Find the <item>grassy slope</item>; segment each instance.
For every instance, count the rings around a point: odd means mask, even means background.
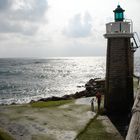
[[[75,140],[119,140],[115,138],[113,134],[106,132],[106,128],[105,127],[100,120],[97,119],[98,116],[97,116],[93,119],[91,119],[91,120],[85,128],[77,137]]]
[[[98,119],[98,115],[103,113],[104,109],[104,96],[102,96],[102,99],[100,112],[99,114],[97,113],[95,117],[92,119],[90,121],[86,126],[83,131],[80,132],[75,139],[76,140],[119,140],[117,139],[116,139],[112,133],[108,133],[106,130],[106,128],[103,124],[101,120]],[[97,107],[95,107],[95,112],[97,112]]]
[[[72,102],[72,100],[61,100],[59,101],[55,101],[43,102],[43,101],[32,103],[31,104],[32,107],[37,107],[41,108],[48,107],[54,107],[62,105],[68,103]]]
[[[2,130],[0,128],[0,140],[14,140],[11,136]]]

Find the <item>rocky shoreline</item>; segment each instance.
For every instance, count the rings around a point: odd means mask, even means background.
[[[98,92],[97,91],[101,92],[101,94],[103,94],[105,89],[105,81],[104,79],[96,78],[94,79],[90,79],[85,85],[85,90],[78,92],[77,92],[74,94],[65,95],[61,97],[54,96],[46,98],[42,98],[36,101],[35,100],[31,100],[30,103],[42,101],[46,102],[49,101],[55,101],[64,100],[77,99],[83,97],[89,97],[96,96],[94,95]]]

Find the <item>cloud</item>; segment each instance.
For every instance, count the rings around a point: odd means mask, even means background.
[[[48,9],[48,4],[46,0],[25,0],[0,0],[0,19],[2,19],[0,23],[0,33],[20,33],[26,35],[30,35],[35,33],[35,32],[38,28],[41,23],[42,22],[43,22],[46,10]]]
[[[24,23],[26,22],[18,22],[6,20],[5,20],[1,22],[0,23],[0,32],[3,33],[18,33],[26,35],[33,35],[36,31],[38,27],[38,25],[36,24],[31,24],[30,22]]]
[[[27,0],[20,0],[20,3],[19,1],[19,0],[15,2],[12,7],[13,7],[14,10],[12,11],[14,15],[15,14],[13,17],[15,17],[16,20],[27,20],[32,22],[36,22],[34,21],[38,22],[40,18],[41,19],[44,15],[44,14],[46,11],[48,7],[48,4],[46,0],[29,0],[31,1]]]
[[[65,28],[63,32],[66,36],[71,37],[79,38],[80,37],[86,37],[90,35],[92,30],[92,25],[91,23],[92,19],[89,13],[87,13],[89,12],[85,13],[83,17],[82,16],[81,14],[78,14],[73,17],[69,22],[67,27]]]
[[[0,11],[3,10],[7,9],[10,5],[12,1],[6,0],[0,0]]]

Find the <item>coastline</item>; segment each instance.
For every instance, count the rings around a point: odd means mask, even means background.
[[[95,79],[91,79],[85,84],[84,88],[85,86],[85,90],[80,91],[75,93],[76,94],[68,94],[67,96],[67,94],[60,97],[56,96],[49,97],[45,98],[43,98],[36,100],[32,100],[29,102],[30,103],[28,104],[42,101],[44,102],[53,101],[68,100],[77,99],[83,97],[90,97],[95,96],[96,92],[99,91],[102,93],[104,93],[105,84],[105,80],[100,78],[93,78]],[[10,104],[0,104],[1,105],[21,105],[23,104],[19,104],[14,102]],[[26,104],[25,102],[24,104]]]

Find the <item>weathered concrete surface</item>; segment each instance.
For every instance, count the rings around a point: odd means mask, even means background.
[[[132,110],[132,116],[131,121],[129,127],[129,129],[127,135],[126,140],[140,140],[140,84],[139,87],[138,87],[136,96],[134,104]]]
[[[5,131],[11,135],[17,140],[46,140],[73,140],[76,136],[86,125],[90,119],[94,117],[95,113],[90,111],[91,110],[90,106],[90,102],[91,98],[82,98],[70,103],[56,107],[40,108],[34,108],[29,105],[18,105],[4,106],[0,106],[0,128],[4,129]]]

